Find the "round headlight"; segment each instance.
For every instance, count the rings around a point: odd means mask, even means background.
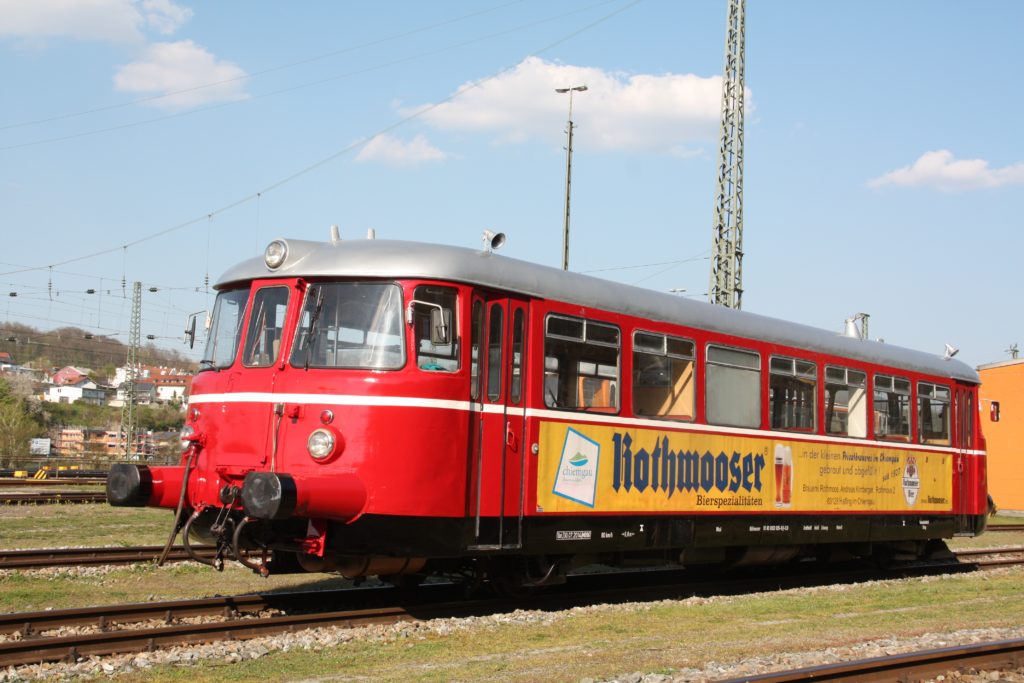
[[[189,438],[195,434],[195,429],[190,425],[185,425],[181,430],[180,435],[179,435],[182,451],[184,451],[188,449],[192,442]]]
[[[334,450],[336,441],[334,436],[329,430],[323,429],[316,429],[309,437],[307,443],[307,449],[309,453],[314,459],[321,460],[330,456]]]
[[[287,245],[283,240],[273,240],[267,247],[265,251],[265,262],[268,268],[272,269],[276,269],[282,265],[286,259],[288,250]]]

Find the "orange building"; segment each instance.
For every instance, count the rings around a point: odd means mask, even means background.
[[[989,492],[1000,511],[1024,511],[1024,359],[1014,359],[979,366],[978,371],[981,378],[980,403],[982,431],[987,441],[988,481]]]

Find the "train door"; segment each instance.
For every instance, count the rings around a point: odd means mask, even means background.
[[[470,455],[470,512],[473,522],[471,546],[477,549],[519,548],[522,542],[523,476],[524,450],[523,446],[525,383],[524,373],[527,314],[527,302],[498,295],[479,293],[473,296],[471,329],[472,377],[471,402],[473,406]]]
[[[282,355],[290,299],[296,294],[292,283],[284,281],[261,281],[253,290],[249,315],[245,324],[241,358],[242,371],[233,372],[229,379],[228,392],[251,392],[257,394],[273,394],[280,381],[280,375],[283,370]],[[231,434],[230,440],[223,441],[218,452],[221,464],[233,464],[233,458],[242,463],[251,463],[253,450],[262,455],[261,463],[273,472],[280,464],[277,458],[276,445],[279,441],[283,410],[283,404],[259,402],[245,407],[231,407],[238,429],[222,430]]]
[[[971,453],[974,449],[974,410],[973,397],[969,388],[956,387],[957,446],[954,465],[954,498],[956,502],[957,530],[966,532],[973,531],[973,521],[970,512],[974,491],[971,484],[974,479],[972,472],[977,468],[972,467],[973,459]]]

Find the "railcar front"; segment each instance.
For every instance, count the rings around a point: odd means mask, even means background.
[[[200,370],[194,378],[188,406],[181,464],[175,467],[115,466],[109,478],[108,497],[113,505],[149,505],[177,509],[186,541],[198,537],[219,545],[221,559],[234,557],[262,572],[291,570],[296,560],[306,571],[339,571],[349,576],[419,573],[429,558],[456,557],[465,546],[468,421],[469,363],[462,356],[459,303],[469,299],[464,286],[438,279],[352,276],[322,268],[307,273],[300,265],[285,269],[274,260],[312,258],[326,247],[276,241],[268,250],[264,264],[245,266],[219,284]]]

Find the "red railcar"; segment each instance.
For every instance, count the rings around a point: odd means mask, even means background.
[[[188,534],[219,543],[224,557],[242,557],[241,550],[265,549],[264,562],[241,560],[264,573],[297,569],[388,576],[467,572],[514,584],[552,582],[579,564],[778,562],[811,556],[923,557],[944,547],[940,539],[983,531],[986,511],[985,452],[977,420],[978,374],[957,361],[461,248],[383,240],[315,242],[275,240],[262,258],[245,261],[220,278],[202,368],[193,381],[179,466],[116,465],[107,481],[110,504],[173,508]]]

